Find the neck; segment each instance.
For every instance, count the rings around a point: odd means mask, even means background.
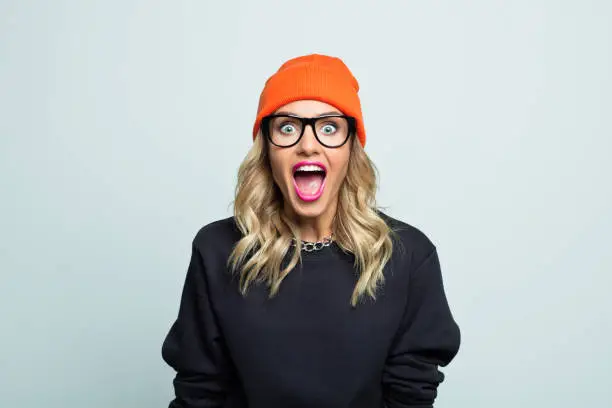
[[[328,206],[322,214],[312,217],[302,216],[298,214],[291,208],[285,208],[285,213],[298,225],[301,240],[312,242],[320,241],[332,234],[334,219],[337,207],[337,202],[334,202],[333,205]]]

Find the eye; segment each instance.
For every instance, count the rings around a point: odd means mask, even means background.
[[[337,130],[337,128],[335,124],[331,123],[326,123],[328,124],[324,124],[321,128],[321,132],[325,135],[330,135],[334,134]]]
[[[293,124],[289,123],[286,123],[281,125],[279,130],[284,134],[291,134],[296,132],[296,128]]]

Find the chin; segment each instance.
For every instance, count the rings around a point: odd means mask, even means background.
[[[321,203],[314,204],[312,203],[296,203],[292,201],[291,203],[292,211],[298,216],[304,218],[316,218],[324,214],[327,207]]]
[[[316,218],[323,215],[328,210],[329,204],[325,193],[321,197],[314,201],[304,201],[297,195],[295,191],[290,191],[290,198],[286,201],[290,204],[291,210],[296,216],[303,218]]]

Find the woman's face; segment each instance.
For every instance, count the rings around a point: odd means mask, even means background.
[[[332,217],[336,210],[339,190],[346,176],[350,154],[351,139],[340,147],[335,148],[325,147],[316,139],[311,126],[306,126],[302,137],[296,145],[289,147],[280,147],[268,142],[269,155],[273,178],[283,195],[285,203],[285,210],[300,218],[313,218],[324,216]],[[285,105],[278,109],[274,114],[288,114],[308,118],[312,118],[332,114],[343,114],[331,105],[319,101],[309,100],[300,100]],[[317,134],[321,137],[333,138],[333,132],[343,132],[342,125],[337,121],[320,120],[317,124]],[[298,122],[281,119],[270,122],[271,132],[277,132],[277,135],[289,135],[296,130],[295,126],[299,126]]]

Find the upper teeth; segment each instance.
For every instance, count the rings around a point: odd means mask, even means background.
[[[321,166],[315,165],[302,165],[297,168],[296,171],[324,171],[324,170]]]

